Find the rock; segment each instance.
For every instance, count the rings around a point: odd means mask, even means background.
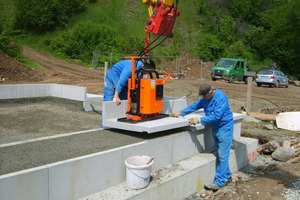
[[[273,130],[274,129],[273,125],[269,124],[268,125],[264,125],[263,127],[264,129]]]
[[[300,161],[300,157],[295,157],[290,159],[286,162],[289,164],[299,163]]]
[[[248,122],[254,122],[259,123],[262,121],[257,119],[256,118],[251,116],[245,115],[243,119],[243,121]]]
[[[294,81],[294,85],[296,86],[300,86],[300,82],[298,81]]]
[[[277,147],[281,147],[280,146],[279,142],[273,140],[271,141],[270,141],[267,143],[260,146],[257,150],[260,154],[261,153],[270,155],[272,153],[277,149],[279,148]]]
[[[278,147],[271,155],[273,159],[280,161],[285,162],[292,158],[294,156],[295,152],[296,151],[292,148],[288,147]]]
[[[291,146],[291,142],[287,140],[286,140],[282,142],[282,146],[285,147],[290,147]]]

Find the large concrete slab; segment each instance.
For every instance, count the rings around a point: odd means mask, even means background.
[[[106,127],[119,129],[124,130],[139,132],[152,133],[154,133],[167,130],[188,126],[189,122],[188,119],[182,118],[178,118],[164,117],[166,118],[157,119],[149,121],[140,122],[136,123],[124,122],[119,122],[117,118],[111,119],[106,120],[105,124],[103,125]]]
[[[189,122],[189,117],[180,118],[164,117],[163,118],[146,121],[133,123],[120,121],[119,119],[125,118],[128,106],[128,101],[124,99],[118,107],[114,101],[107,102],[103,102],[102,125],[106,128],[114,128],[118,129],[138,132],[153,133],[168,130],[184,127],[188,126]],[[180,111],[188,105],[187,99],[183,98],[179,98],[165,97],[163,101],[163,108],[162,115]]]

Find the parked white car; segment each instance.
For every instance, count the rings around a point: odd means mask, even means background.
[[[283,86],[288,87],[289,85],[289,81],[287,76],[282,72],[278,70],[262,70],[257,73],[255,81],[256,81],[257,86],[265,85],[269,85],[271,87],[275,86],[276,87]]]

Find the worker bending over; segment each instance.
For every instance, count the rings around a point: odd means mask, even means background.
[[[103,101],[111,101],[115,99],[117,105],[121,105],[121,100],[127,100],[128,98],[128,79],[131,78],[132,72],[132,65],[131,60],[123,60],[119,62],[118,62],[111,67],[108,71],[105,78],[104,96]],[[137,61],[137,63],[135,63],[135,68],[136,72],[143,69],[154,69],[155,71],[155,65],[154,61],[147,59],[142,59],[141,61]]]

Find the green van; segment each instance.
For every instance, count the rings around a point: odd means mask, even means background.
[[[257,73],[248,71],[247,67],[246,66],[246,59],[226,58],[221,58],[213,68],[212,67],[211,73],[211,77],[214,82],[218,79],[222,79],[227,80],[231,83],[235,81],[243,81],[247,84],[247,78],[252,76],[254,80]]]

